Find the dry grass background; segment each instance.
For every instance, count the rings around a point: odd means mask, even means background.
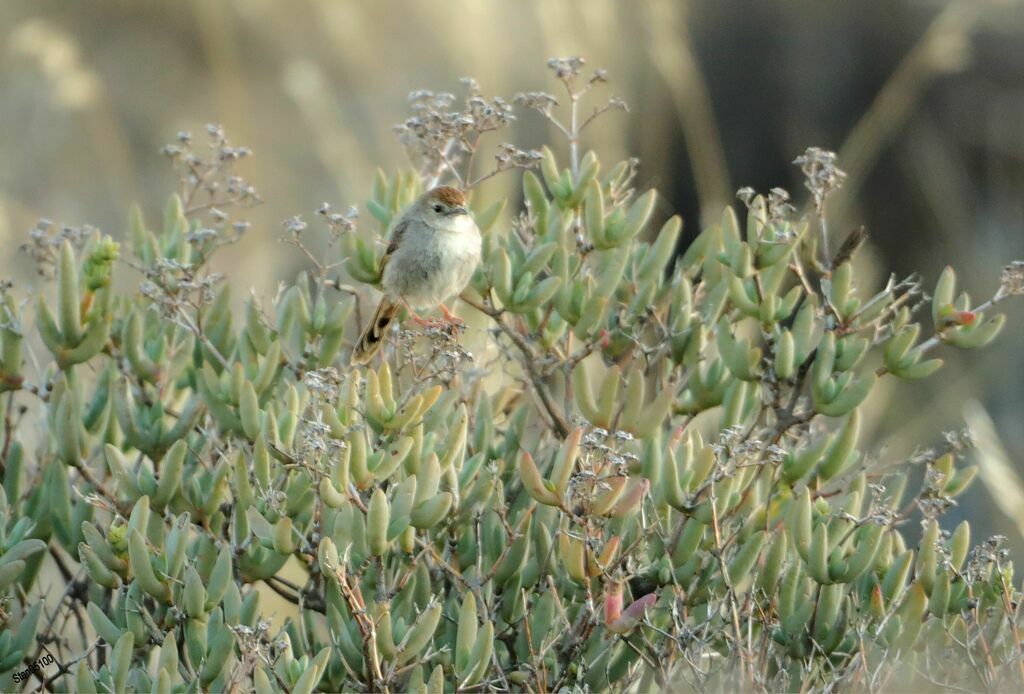
[[[405,94],[417,88],[457,91],[460,76],[475,76],[487,95],[552,88],[542,64],[549,56],[579,54],[610,72],[610,90],[630,103],[631,113],[606,117],[590,133],[586,146],[597,147],[606,161],[634,154],[642,159],[642,184],[662,190],[661,214],[682,213],[692,235],[702,216],[714,218],[740,185],[787,187],[799,197],[799,171],[788,163],[809,144],[836,149],[851,181],[832,211],[835,229],[866,222],[873,238],[863,260],[884,272],[921,270],[929,286],[947,261],[957,266],[963,284],[978,297],[992,293],[1002,264],[1024,255],[1024,5],[1016,1],[923,2],[882,0],[849,3],[802,0],[754,4],[740,1],[490,0],[409,1],[301,0],[92,1],[8,0],[0,4],[0,272],[30,293],[35,278],[16,248],[40,216],[70,224],[90,223],[123,239],[129,203],[136,200],[155,218],[175,180],[158,148],[182,129],[200,134],[206,121],[222,122],[233,141],[256,151],[244,170],[267,202],[251,211],[250,235],[221,258],[240,297],[252,287],[263,296],[302,267],[302,258],[276,243],[282,220],[300,213],[309,219],[323,200],[341,207],[366,199],[374,166],[393,169],[406,163],[390,127],[405,117]],[[1024,306],[1014,303],[1008,329],[992,349],[962,354],[946,351],[949,367],[933,380],[895,389],[874,404],[871,442],[878,456],[907,457],[917,445],[938,445],[943,430],[963,427],[965,401],[975,400],[969,415],[983,439],[979,461],[1004,460],[986,468],[990,485],[1016,488],[1018,496],[991,495],[979,484],[963,499],[959,513],[971,520],[977,537],[1000,531],[1013,537],[1017,555],[1024,550],[1020,478],[1024,468]],[[523,112],[513,135],[522,146],[538,146],[551,138],[540,118]],[[518,196],[518,178],[508,175],[486,183],[482,194]]]

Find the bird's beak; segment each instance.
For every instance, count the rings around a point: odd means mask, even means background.
[[[468,209],[464,206],[459,206],[452,208],[451,213],[457,215],[463,215],[468,214]]]

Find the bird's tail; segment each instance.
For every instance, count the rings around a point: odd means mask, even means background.
[[[384,297],[380,302],[372,319],[365,328],[353,352],[351,359],[352,364],[364,364],[368,362],[384,342],[386,334],[386,330],[401,308],[401,303],[391,301],[388,297]]]

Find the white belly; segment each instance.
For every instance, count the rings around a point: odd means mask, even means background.
[[[481,238],[472,220],[466,217],[465,223],[454,228],[437,231],[409,228],[404,234],[399,248],[395,251],[385,268],[382,284],[388,294],[402,298],[416,309],[430,309],[459,293],[468,283],[480,259],[481,249]]]

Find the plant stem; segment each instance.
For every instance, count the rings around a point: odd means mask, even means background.
[[[568,421],[554,400],[544,382],[542,376],[537,367],[537,358],[528,342],[516,331],[511,328],[503,319],[502,312],[469,299],[463,295],[462,300],[491,318],[503,333],[507,335],[521,352],[524,358],[519,362],[525,369],[544,407],[551,419],[557,433],[563,439],[567,437],[571,430]]]
[[[579,168],[579,138],[578,117],[579,95],[575,93],[570,93],[570,135],[569,139],[571,172],[574,180],[578,180]]]

